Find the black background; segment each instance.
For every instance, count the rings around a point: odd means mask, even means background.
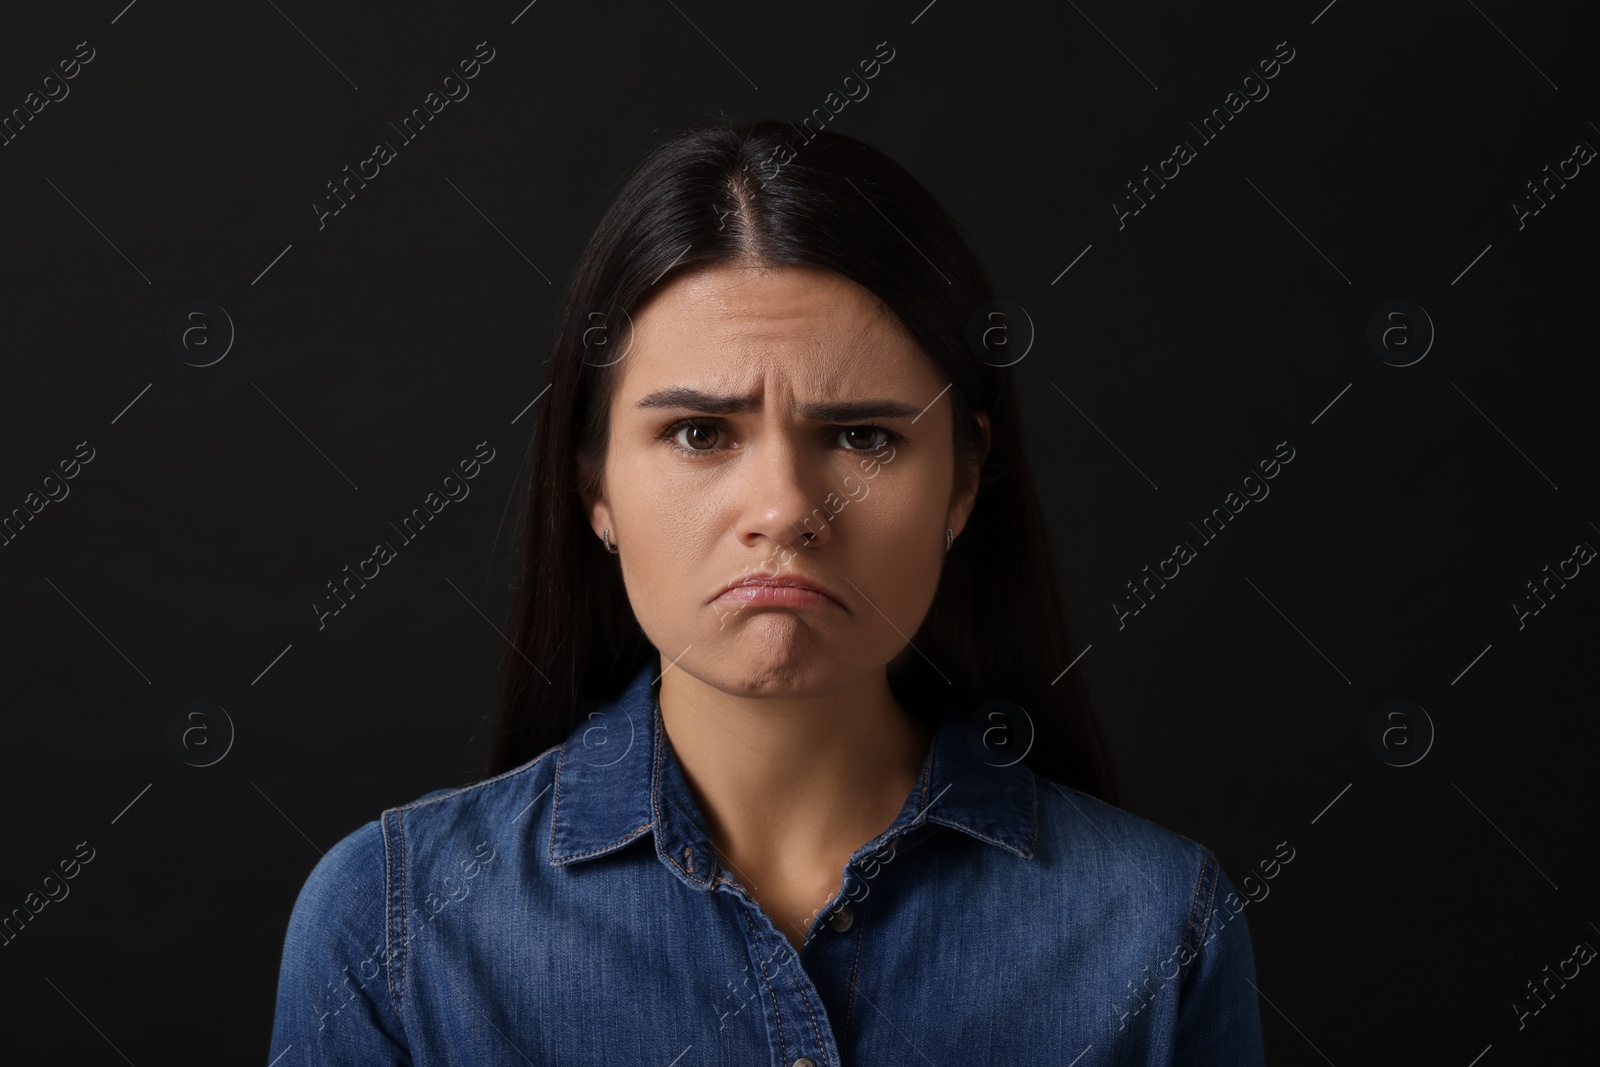
[[[84,40],[96,56],[0,153],[5,360],[0,375],[0,514],[10,514],[85,440],[95,457],[0,553],[4,601],[0,914],[10,914],[83,841],[95,859],[0,954],[0,1044],[74,1063],[265,1062],[281,942],[295,893],[322,851],[385,807],[482,775],[510,574],[507,561],[550,326],[561,288],[617,182],[656,137],[714,112],[800,121],[886,40],[896,56],[833,122],[905,164],[943,201],[1036,334],[1016,373],[1079,643],[1040,671],[1086,671],[1139,814],[1212,846],[1237,885],[1285,841],[1295,854],[1247,907],[1272,1064],[1483,1064],[1593,1061],[1600,980],[1585,969],[1519,1029],[1513,1001],[1584,941],[1596,946],[1594,652],[1600,580],[1588,565],[1520,628],[1511,602],[1582,542],[1598,547],[1593,298],[1599,177],[1592,162],[1519,227],[1522,186],[1600,138],[1593,23],[1555,3],[1023,4],[634,2],[133,4],[115,0],[14,10],[0,39],[0,113],[10,113]],[[320,632],[311,603],[484,440],[497,457],[414,543]],[[221,305],[238,333],[225,359],[196,368],[166,341],[173,314],[193,299]],[[1395,299],[1423,307],[1438,335],[1420,362],[1394,367],[1367,343],[1369,317]],[[221,762],[188,767],[167,739],[172,716],[196,699],[224,708],[238,734]],[[1190,530],[1282,441],[1296,456],[1210,545]],[[390,129],[484,40],[496,56],[411,144]],[[1212,144],[1189,130],[1285,40],[1295,56]],[[1112,601],[1183,539],[1199,556],[1120,629]],[[1112,204],[1182,138],[1198,155],[1120,230]],[[384,139],[398,157],[321,230],[312,204]],[[1391,699],[1423,707],[1392,736],[1387,763],[1367,740],[1373,713]]]

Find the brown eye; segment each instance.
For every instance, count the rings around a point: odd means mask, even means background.
[[[686,446],[696,450],[702,450],[696,441],[705,442],[707,449],[714,447],[711,443],[711,433],[705,428],[691,423],[685,430],[690,435]]]
[[[712,453],[719,450],[713,443],[713,436],[717,429],[714,425],[700,423],[686,419],[670,425],[662,435],[680,452],[691,453]]]
[[[888,430],[882,427],[867,425],[844,427],[840,432],[842,438],[848,435],[860,435],[853,438],[849,438],[851,446],[846,450],[870,451],[880,447],[883,441],[874,442],[873,438],[880,434],[884,435],[885,442],[891,435]],[[863,441],[863,435],[867,440]],[[862,447],[853,447],[857,445]]]

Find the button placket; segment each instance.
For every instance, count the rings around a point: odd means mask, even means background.
[[[723,891],[738,910],[747,933],[753,974],[766,986],[765,995],[758,997],[775,1051],[790,1055],[808,1046],[819,1049],[819,1058],[804,1054],[787,1061],[788,1065],[809,1064],[813,1067],[837,1063],[837,1048],[828,1015],[819,992],[795,949],[737,881],[726,877],[716,879],[713,888]]]

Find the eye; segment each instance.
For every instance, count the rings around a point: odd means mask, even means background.
[[[723,429],[715,420],[686,418],[669,424],[660,431],[658,438],[666,442],[678,453],[693,456],[709,456],[730,451],[739,446],[720,447],[714,442]],[[844,451],[875,452],[887,444],[900,442],[903,436],[885,427],[873,424],[861,424],[837,428],[837,439]]]
[[[873,443],[868,443],[860,448],[852,447],[845,449],[851,451],[874,451],[883,445],[895,439],[898,435],[884,427],[870,424],[843,427],[840,431],[841,438],[852,434],[865,436],[870,441],[875,435],[882,434],[882,439]],[[854,439],[853,444],[860,444],[862,440],[858,437]]]
[[[708,442],[719,429],[714,423],[687,419],[683,419],[671,424],[664,428],[660,435],[662,439],[667,440],[678,452],[701,454],[711,454],[721,450],[712,445],[701,448],[697,442]],[[687,435],[687,443],[679,442],[680,435]]]

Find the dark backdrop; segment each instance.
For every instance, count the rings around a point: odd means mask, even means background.
[[[0,40],[0,112],[60,96],[9,128],[0,154],[5,362],[0,374],[0,515],[58,496],[5,534],[0,914],[22,906],[61,862],[91,855],[58,899],[0,948],[0,1043],[72,1063],[266,1062],[279,951],[292,899],[319,854],[382,808],[479,777],[486,755],[523,459],[558,292],[617,182],[652,140],[711,112],[800,120],[886,42],[894,57],[832,123],[897,157],[948,206],[1032,331],[1015,337],[1027,424],[1080,644],[1038,670],[1085,672],[1127,778],[1131,810],[1213,846],[1249,903],[1267,1047],[1273,1064],[1545,1063],[1593,1059],[1600,980],[1580,971],[1538,1010],[1526,989],[1600,936],[1594,852],[1596,604],[1597,503],[1593,300],[1600,185],[1593,29],[1572,6],[1529,2],[1126,4],[573,2],[179,4],[115,0],[12,11]],[[494,455],[469,488],[321,629],[312,603],[484,441]],[[393,126],[473,53],[492,54],[468,88],[408,143]],[[336,215],[326,187],[382,140],[397,153]],[[1209,142],[1196,127],[1234,91],[1238,112]],[[1144,567],[1173,576],[1124,616]],[[1280,448],[1293,454],[1270,481],[1245,479]],[[1231,502],[1238,512],[1208,541],[1201,520]]]

